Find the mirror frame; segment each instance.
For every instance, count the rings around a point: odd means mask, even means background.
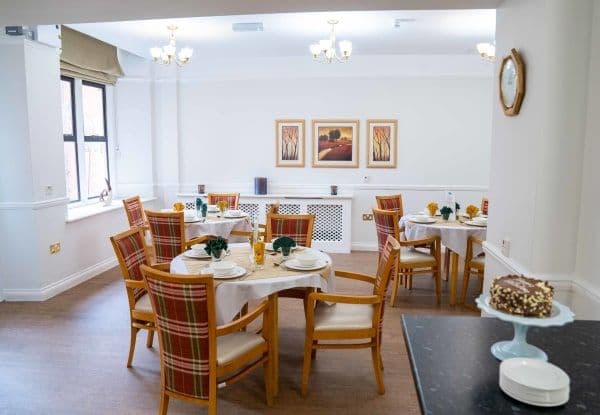
[[[525,66],[520,54],[516,49],[512,48],[510,54],[504,57],[501,62],[498,78],[499,96],[501,106],[506,116],[515,116],[519,113],[525,93]],[[515,97],[514,101],[511,106],[507,107],[504,103],[502,85],[502,78],[505,65],[508,60],[513,60],[515,66],[516,80],[517,81]]]

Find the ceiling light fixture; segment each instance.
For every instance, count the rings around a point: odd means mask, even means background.
[[[240,23],[233,23],[232,26],[232,31],[237,32],[260,32],[264,31],[263,23],[261,22],[242,22]]]
[[[492,62],[495,60],[495,45],[491,43],[484,42],[476,44],[476,48],[482,59]]]
[[[150,53],[154,61],[161,64],[169,65],[175,63],[180,67],[188,63],[193,53],[193,49],[187,47],[183,48],[177,53],[175,34],[178,26],[170,25],[166,27],[169,31],[169,44],[161,47],[154,47],[150,49]]]
[[[331,25],[331,31],[328,39],[323,39],[318,42],[310,45],[310,51],[314,60],[324,63],[331,63],[335,60],[338,62],[347,62],[351,56],[352,50],[352,42],[345,40],[339,42],[339,46],[340,54],[338,55],[336,48],[335,25],[340,22],[337,20],[328,20],[328,24]]]
[[[394,21],[394,28],[399,28],[403,27],[405,23],[412,23],[416,21],[416,19],[414,18],[410,18],[407,17],[403,18],[396,18]]]

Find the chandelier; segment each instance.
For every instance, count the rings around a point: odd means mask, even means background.
[[[169,65],[174,62],[180,67],[188,63],[193,53],[193,49],[187,47],[183,48],[177,53],[175,34],[178,26],[170,25],[167,28],[169,32],[169,44],[161,47],[154,47],[150,49],[150,53],[154,61],[162,64]]]
[[[339,41],[339,48],[340,54],[338,54],[336,48],[335,25],[340,22],[337,20],[328,20],[328,22],[331,26],[330,34],[328,39],[323,39],[316,43],[310,45],[310,51],[314,60],[324,63],[331,63],[335,60],[338,62],[347,62],[349,59],[352,52],[352,42],[347,40]]]
[[[491,43],[477,43],[476,48],[482,59],[492,62],[495,60],[495,45]]]

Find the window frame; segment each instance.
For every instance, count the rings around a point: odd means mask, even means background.
[[[112,188],[110,174],[110,161],[108,139],[107,107],[106,90],[106,85],[86,80],[82,80],[81,84],[83,92],[83,86],[89,86],[101,89],[102,93],[103,118],[104,136],[86,136],[84,132],[82,134],[84,148],[86,142],[105,142],[106,156],[107,179],[110,187],[111,186]],[[89,196],[89,188],[87,191],[88,194],[86,200],[99,199],[100,195]],[[82,132],[85,131],[85,120],[82,120]],[[88,176],[88,172],[86,170],[86,177]],[[83,100],[81,106],[83,107]]]
[[[61,75],[60,79],[69,83],[70,84],[72,128],[72,134],[65,134],[63,131],[63,142],[70,142],[74,143],[75,153],[76,171],[77,183],[77,199],[69,199],[69,203],[74,203],[81,202],[81,188],[79,156],[79,146],[77,138],[77,122],[76,117],[75,94],[75,79],[71,77]]]

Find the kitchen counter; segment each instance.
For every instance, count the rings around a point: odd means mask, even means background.
[[[408,351],[422,412],[426,414],[533,414],[546,413],[569,414],[600,414],[600,322],[580,320],[562,327],[540,328],[529,328],[528,342],[541,348],[548,354],[550,362],[562,368],[571,378],[570,401],[563,406],[554,408],[538,408],[521,403],[505,395],[498,386],[499,363],[490,352],[490,346],[498,340],[510,340],[513,335],[512,325],[493,318],[467,317],[448,317],[403,315],[402,320],[404,336]]]

